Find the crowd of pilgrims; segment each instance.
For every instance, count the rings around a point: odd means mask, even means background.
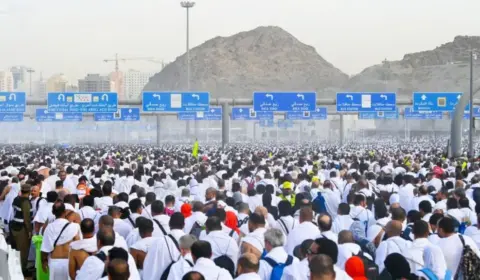
[[[476,158],[448,159],[438,149],[430,145],[385,143],[372,145],[352,144],[342,147],[325,144],[283,145],[266,145],[258,144],[233,145],[223,149],[216,146],[201,146],[197,157],[192,157],[192,148],[187,146],[146,147],[140,146],[57,147],[53,146],[5,146],[0,148],[0,214],[2,229],[0,242],[6,242],[20,252],[23,275],[58,280],[132,279],[157,280],[204,279],[211,280],[246,279],[251,280],[302,279],[480,279],[480,229],[477,216],[480,211],[480,169]]]

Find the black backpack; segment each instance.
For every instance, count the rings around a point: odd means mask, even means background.
[[[172,265],[178,261],[178,260],[174,261],[171,253],[169,245],[168,247],[167,236],[173,241],[173,242],[178,250],[179,252],[180,250],[180,248],[178,243],[176,239],[170,234],[169,234],[164,236],[167,247],[171,260],[171,262],[164,271],[161,276],[160,280],[167,280],[168,277],[171,269]],[[189,263],[190,265],[190,262]]]
[[[203,229],[198,222],[195,222],[191,229],[190,234],[194,235],[198,240]]]
[[[461,258],[454,279],[476,280],[480,279],[480,259],[477,255],[471,248],[468,244],[467,246],[462,235],[458,234],[459,237],[462,243],[463,247]]]
[[[366,257],[365,256],[362,250],[360,250],[358,254],[352,256],[356,256],[359,257],[362,261],[364,265],[365,271],[365,275],[367,279],[372,280],[372,279],[375,280],[379,275],[379,269],[375,262]]]
[[[235,274],[235,265],[231,258],[226,255],[226,254],[228,251],[231,240],[230,241],[224,254],[214,259],[214,263],[219,267],[226,269],[230,274],[233,277],[235,277],[234,272]],[[217,242],[214,242],[216,246],[220,249],[216,243]]]

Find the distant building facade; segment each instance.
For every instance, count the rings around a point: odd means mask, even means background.
[[[47,92],[65,92],[67,91],[68,83],[68,79],[62,74],[58,74],[51,76],[46,82],[46,86]]]
[[[114,91],[114,82],[112,82],[108,76],[102,76],[99,74],[87,74],[87,76],[83,79],[79,79],[78,84],[79,92],[109,92]]]
[[[28,68],[24,66],[14,66],[10,68],[10,72],[12,73],[13,79],[13,87],[16,91],[21,83],[25,83],[27,81],[27,77],[28,73],[27,70]]]
[[[0,71],[0,91],[13,91],[14,89],[14,81],[12,72],[8,71]]]
[[[125,92],[125,98],[130,99],[140,99],[142,91],[145,86],[149,81],[149,79],[156,73],[150,72],[142,72],[131,70],[127,71],[124,76]]]

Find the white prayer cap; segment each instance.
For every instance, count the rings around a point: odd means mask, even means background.
[[[393,193],[393,195],[392,193],[389,199],[389,204],[391,205],[395,203],[399,203],[400,202],[399,195],[397,193]]]
[[[367,235],[366,239],[371,242],[373,242],[373,241],[381,231],[382,229],[382,227],[378,225],[373,225],[369,227],[367,231]]]

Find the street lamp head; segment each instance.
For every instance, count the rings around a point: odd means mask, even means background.
[[[183,1],[179,4],[181,4],[181,7],[189,9],[187,8],[193,8],[195,4],[195,2],[191,1]]]

